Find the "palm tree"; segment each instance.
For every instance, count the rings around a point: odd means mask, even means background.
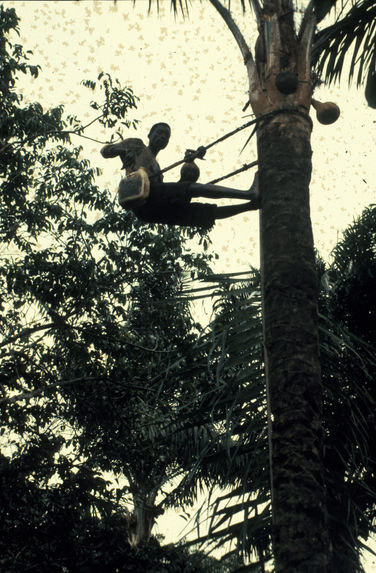
[[[320,115],[325,111],[320,103],[312,100],[314,81],[312,77],[312,46],[317,23],[328,13],[334,2],[322,0],[311,1],[306,8],[298,30],[292,0],[250,0],[257,23],[259,36],[253,53],[230,13],[230,1],[227,8],[218,0],[209,1],[223,18],[239,47],[246,67],[249,83],[249,101],[257,122],[257,140],[260,188],[261,192],[260,231],[265,372],[267,389],[273,524],[273,548],[276,571],[327,571],[331,562],[323,472],[322,421],[322,388],[320,372],[317,301],[317,282],[309,203],[309,186],[312,166],[310,141],[312,122],[308,114],[311,105],[315,106],[320,122],[330,123],[338,117],[339,108],[332,107],[329,118]],[[330,52],[332,35],[317,37],[316,55],[321,42]],[[357,17],[367,11],[369,2],[357,2]],[[188,2],[172,0],[174,9],[188,10]],[[246,1],[240,0],[244,10]],[[339,66],[344,62],[340,55]]]
[[[293,567],[297,570],[309,561],[311,571],[325,571],[329,544],[325,530],[325,505],[321,453],[321,391],[316,308],[316,283],[313,242],[309,213],[309,185],[311,170],[311,151],[310,144],[311,122],[307,114],[311,97],[310,65],[311,43],[315,21],[312,6],[307,12],[298,37],[295,32],[293,13],[289,2],[270,2],[262,8],[258,2],[253,2],[259,30],[259,47],[255,58],[230,13],[218,0],[211,0],[233,34],[243,56],[249,79],[249,100],[256,118],[260,119],[257,134],[260,187],[262,191],[261,232],[263,281],[264,337],[270,425],[272,490],[274,525],[274,550],[277,571]],[[287,88],[277,88],[276,77],[285,80],[299,78],[301,83]]]
[[[276,571],[300,571],[307,567],[311,572],[327,571],[329,551],[322,460],[322,393],[320,373],[317,313],[315,261],[309,207],[309,185],[312,168],[310,138],[312,125],[308,113],[311,102],[311,46],[315,23],[313,4],[308,7],[297,35],[290,2],[269,2],[262,7],[253,1],[259,33],[255,58],[227,9],[217,0],[210,0],[232,32],[242,53],[249,77],[249,100],[255,116],[260,119],[257,131],[259,182],[262,198],[262,208],[260,212],[265,373],[267,386],[273,526],[273,549]]]
[[[324,398],[323,418],[324,430],[324,461],[328,506],[328,529],[333,552],[330,570],[339,573],[360,573],[364,571],[360,559],[365,540],[375,531],[374,521],[376,492],[374,455],[375,353],[375,304],[374,279],[376,270],[375,241],[376,211],[374,207],[365,210],[361,217],[345,231],[344,237],[333,250],[334,260],[330,268],[318,257],[317,264],[320,288],[319,296],[320,360],[322,371]],[[260,282],[257,272],[210,276],[205,279],[206,289],[201,286],[189,292],[197,296],[215,295],[216,316],[206,336],[199,345],[201,349],[206,343],[211,360],[209,371],[214,372],[218,382],[208,403],[198,406],[203,424],[210,413],[221,411],[228,436],[219,438],[216,455],[202,460],[202,466],[210,469],[224,488],[229,487],[213,504],[210,532],[198,540],[209,545],[223,545],[224,541],[237,540],[237,550],[257,555],[260,568],[270,559],[270,531],[267,439],[264,431],[266,415],[265,392],[262,373],[260,302]],[[239,522],[244,511],[244,523]]]

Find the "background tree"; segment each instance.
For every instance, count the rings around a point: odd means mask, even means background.
[[[346,231],[333,252],[333,262],[323,274],[324,289],[320,298],[321,311],[327,318],[327,324],[336,324],[342,334],[342,343],[338,350],[337,364],[330,363],[324,355],[322,361],[322,368],[326,390],[326,401],[324,407],[327,414],[325,426],[329,436],[325,452],[325,463],[327,474],[329,509],[334,540],[337,550],[335,566],[337,571],[364,571],[359,563],[359,557],[364,541],[374,532],[376,492],[374,457],[375,442],[373,438],[375,394],[375,346],[374,325],[375,301],[373,284],[375,273],[376,206],[370,206]],[[322,335],[324,345],[328,341],[327,333],[328,325]],[[329,337],[337,332],[331,326]]]
[[[177,229],[138,226],[132,216],[122,214],[107,190],[100,190],[93,181],[98,173],[83,156],[83,149],[72,144],[71,135],[85,137],[85,126],[75,117],[65,118],[62,106],[45,111],[38,103],[25,104],[16,87],[19,73],[38,75],[38,66],[31,66],[21,46],[12,44],[7,36],[18,29],[16,11],[1,8],[1,148],[1,220],[0,235],[3,254],[0,267],[1,297],[1,335],[0,350],[2,453],[0,468],[2,484],[1,512],[2,516],[1,568],[4,572],[37,569],[41,571],[175,571],[218,571],[222,566],[200,554],[191,556],[182,548],[162,547],[150,535],[154,520],[166,505],[180,505],[183,500],[190,500],[196,487],[192,472],[181,496],[178,487],[167,496],[161,491],[170,481],[191,471],[178,465],[183,450],[176,439],[170,447],[169,427],[180,414],[183,403],[188,413],[199,377],[184,378],[185,361],[196,362],[197,327],[190,314],[187,301],[177,298],[187,275],[207,269],[210,255],[194,254]],[[115,132],[136,102],[134,94],[107,75],[101,75],[98,82],[84,82],[90,87],[102,87],[105,103],[91,105],[98,113],[95,119]]]

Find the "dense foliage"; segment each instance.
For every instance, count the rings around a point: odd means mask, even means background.
[[[0,559],[1,571],[84,571],[216,572],[232,570],[242,561],[235,555],[231,567],[178,546],[163,546],[149,534],[155,519],[169,507],[189,508],[203,488],[213,503],[208,533],[199,540],[215,547],[232,540],[264,570],[271,558],[267,414],[264,384],[259,274],[255,272],[241,276],[210,276],[204,291],[191,288],[190,278],[209,271],[210,255],[197,253],[184,230],[141,224],[118,208],[108,191],[95,185],[99,173],[84,157],[84,150],[71,142],[86,131],[77,117],[66,117],[62,106],[45,111],[39,103],[25,102],[17,89],[17,76],[22,73],[37,77],[39,68],[28,63],[29,54],[10,40],[18,28],[15,11],[1,8],[0,149],[1,199],[0,206],[1,364]],[[361,571],[358,557],[364,541],[373,530],[375,517],[375,444],[373,439],[375,392],[375,209],[371,206],[347,232],[336,248],[331,266],[318,261],[320,276],[321,363],[325,388],[325,453],[331,534],[338,573]],[[105,101],[91,104],[100,122],[114,133],[131,123],[126,113],[136,106],[136,96],[104,73],[95,82],[85,81],[86,88],[100,89]],[[189,300],[206,295],[214,296],[214,321],[205,331],[192,319]]]
[[[99,172],[85,159],[83,149],[72,144],[71,137],[83,135],[85,128],[76,117],[65,117],[62,105],[45,111],[39,103],[25,102],[17,89],[18,74],[38,75],[38,67],[28,63],[29,54],[18,44],[10,43],[17,32],[17,17],[14,10],[1,8],[0,20],[1,96],[0,108],[0,172],[1,176],[0,235],[2,254],[0,269],[1,297],[1,484],[1,571],[20,571],[34,569],[41,571],[209,571],[212,562],[199,553],[190,557],[184,549],[160,546],[156,539],[145,546],[155,517],[163,512],[165,506],[181,503],[178,491],[164,499],[161,488],[190,471],[179,466],[184,449],[177,439],[175,447],[169,447],[169,425],[181,415],[178,405],[193,403],[198,377],[181,375],[185,366],[198,360],[192,349],[198,333],[187,302],[178,296],[186,277],[208,268],[209,255],[193,254],[179,229],[142,226],[118,208],[108,190],[101,189],[94,183]],[[118,133],[129,109],[136,107],[137,97],[109,76],[101,73],[97,82],[85,81],[86,87],[103,89],[104,102],[91,104],[101,124]],[[182,495],[191,500],[196,481],[190,479]]]
[[[376,208],[371,205],[347,230],[333,252],[333,261],[329,266],[318,257],[321,365],[324,389],[325,475],[328,505],[329,531],[334,552],[332,570],[339,573],[363,571],[360,559],[369,537],[375,530],[376,504],[374,418],[376,366],[376,342],[374,333],[376,253]],[[257,272],[247,274],[217,277],[214,286],[209,282],[194,291],[197,296],[216,295],[218,312],[206,337],[208,352],[215,359],[216,375],[223,383],[211,397],[206,407],[210,412],[226,404],[220,415],[227,414],[224,424],[228,429],[227,439],[218,445],[218,454],[210,459],[210,470],[217,468],[223,484],[236,486],[213,501],[211,527],[208,535],[202,539],[213,545],[237,537],[241,549],[255,551],[261,567],[270,559],[270,530],[267,425],[267,413],[262,365],[260,284]],[[249,361],[249,347],[253,360]]]
[[[361,570],[358,560],[364,541],[375,529],[376,480],[374,427],[375,423],[374,411],[376,400],[376,353],[375,320],[376,303],[374,284],[376,273],[376,209],[372,204],[346,231],[333,252],[333,262],[323,275],[323,288],[320,303],[325,320],[323,324],[322,345],[327,351],[322,353],[322,372],[326,390],[325,403],[327,442],[325,455],[329,496],[329,511],[331,518],[331,525],[338,549],[336,560],[338,571],[351,572]],[[336,354],[332,357],[328,352],[336,337]]]

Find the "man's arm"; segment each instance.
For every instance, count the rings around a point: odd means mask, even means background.
[[[132,151],[141,152],[145,146],[141,139],[135,138],[129,138],[114,144],[109,144],[105,146],[101,149],[101,155],[105,158],[114,158],[118,156],[123,155],[132,149]]]
[[[113,158],[119,155],[119,151],[117,145],[119,144],[108,144],[101,149],[101,155],[105,158]]]

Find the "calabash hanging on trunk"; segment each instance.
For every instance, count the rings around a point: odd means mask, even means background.
[[[322,103],[312,98],[311,102],[316,111],[316,116],[319,122],[325,125],[333,124],[338,118],[340,114],[340,109],[335,103],[331,102],[326,102]]]

